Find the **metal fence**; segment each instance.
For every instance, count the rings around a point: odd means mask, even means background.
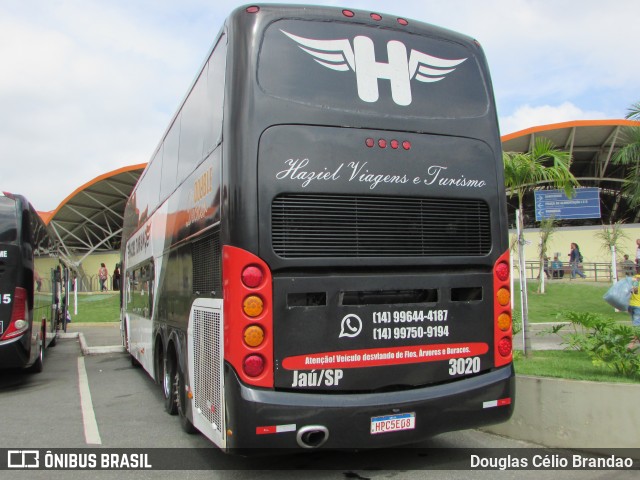
[[[94,275],[76,276],[77,292],[100,292],[100,282],[98,274]],[[107,291],[116,291],[117,287],[114,285],[113,276],[109,276],[105,284]]]
[[[603,282],[612,282],[612,267],[611,263],[587,262],[581,264],[581,269],[588,280]],[[526,261],[526,277],[529,279],[538,279],[540,272],[540,264],[538,260]],[[549,280],[566,279],[571,278],[571,267],[569,263],[565,263],[560,271],[553,271],[549,268],[550,277]],[[619,279],[624,277],[626,271],[621,267],[617,267],[617,276]],[[514,261],[514,267],[516,271],[519,265]]]

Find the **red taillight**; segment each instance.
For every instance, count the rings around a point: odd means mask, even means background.
[[[264,278],[264,274],[260,268],[256,266],[248,266],[243,270],[242,275],[242,280],[245,286],[251,288],[255,288],[259,286],[262,282]]]
[[[495,263],[493,271],[494,295],[494,362],[496,367],[504,366],[510,363],[512,359],[512,336],[511,295],[510,275],[509,254],[507,250]]]
[[[263,260],[251,253],[236,247],[223,246],[223,254],[224,354],[225,359],[233,368],[243,383],[266,388],[272,388],[274,380],[273,363],[273,317],[272,308],[273,302],[272,279],[269,267]]]
[[[508,280],[509,278],[509,265],[505,262],[499,262],[495,268],[495,270],[496,274],[499,280],[504,281]]]
[[[265,361],[261,356],[257,355],[249,355],[244,359],[243,364],[243,370],[248,376],[252,377],[256,377],[260,376],[263,372],[265,367]]]
[[[508,357],[511,355],[512,351],[512,341],[511,337],[503,337],[503,338],[499,340],[497,347],[499,354],[503,357]]]
[[[20,336],[26,331],[28,330],[29,323],[27,318],[28,314],[27,293],[25,289],[20,287],[16,287],[12,301],[12,310],[11,319],[8,326],[0,340],[6,340]]]

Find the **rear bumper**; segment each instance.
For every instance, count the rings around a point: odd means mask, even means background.
[[[503,368],[478,376],[441,385],[402,391],[371,394],[308,394],[254,389],[240,383],[232,369],[225,367],[227,419],[227,449],[255,449],[270,448],[293,449],[301,448],[296,439],[297,432],[306,427],[313,426],[324,427],[328,432],[328,438],[321,448],[336,449],[353,449],[390,447],[419,442],[442,432],[472,428],[503,422],[510,418],[515,402],[515,373],[511,364]],[[415,429],[375,434],[370,433],[372,417],[391,415],[398,413],[415,413]],[[492,406],[498,400],[511,399],[500,406]]]
[[[14,340],[11,340],[4,343],[0,343],[0,369],[5,369],[22,368],[28,365],[30,357],[30,353],[25,346],[25,340],[30,337],[26,334]]]

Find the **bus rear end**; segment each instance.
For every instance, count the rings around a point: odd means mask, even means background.
[[[21,209],[20,200],[12,195],[0,193],[0,368],[21,368],[29,364],[31,348],[28,296],[28,292],[23,283],[22,255],[18,240],[18,220]]]
[[[223,245],[224,328],[226,447],[345,448],[380,447],[416,442],[438,433],[504,421],[511,416],[514,398],[508,248],[500,145],[490,84],[480,47],[466,37],[401,19],[379,20],[361,13],[311,10],[306,20],[294,16],[277,18],[263,8],[263,19],[254,20],[265,33],[256,54],[258,91],[251,108],[262,114],[246,119],[247,132],[256,132],[254,148],[244,134],[242,150],[254,159],[227,165],[229,193],[225,210],[231,245]],[[236,153],[228,142],[225,162]]]
[[[508,253],[497,249],[502,226],[493,216],[499,211],[494,157],[481,145],[465,139],[419,134],[303,126],[273,127],[261,139],[259,176],[277,181],[261,183],[258,193],[261,223],[259,256],[231,247],[224,248],[225,307],[227,353],[236,373],[237,414],[249,437],[262,428],[271,433],[273,425],[264,418],[290,418],[278,428],[319,431],[313,438],[328,438],[332,447],[378,446],[415,441],[436,433],[503,421],[511,415],[513,396],[513,371],[511,365],[511,321]],[[424,151],[431,151],[439,158],[438,173],[443,169],[487,187],[446,187],[424,195],[424,184],[438,181],[422,161]],[[283,159],[322,158],[328,179],[306,184]],[[412,147],[395,151],[367,146],[370,138],[394,140],[391,134]],[[374,183],[354,181],[354,168],[369,168]],[[466,169],[460,165],[465,143],[478,167]],[[377,178],[399,178],[399,185],[378,183],[379,194],[370,193]],[[262,329],[260,344],[246,344],[254,328]],[[337,148],[328,156],[322,147],[330,143]],[[250,396],[242,392],[252,386],[258,387]],[[273,439],[253,437],[270,445]],[[349,166],[355,157],[362,167]],[[245,408],[248,397],[255,408]]]

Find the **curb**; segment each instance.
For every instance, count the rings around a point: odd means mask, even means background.
[[[81,352],[84,356],[95,355],[110,353],[124,353],[125,351],[124,346],[120,345],[106,346],[89,347],[86,341],[84,334],[80,332],[65,333],[59,332],[57,337],[62,339],[69,338],[78,338],[80,345]]]
[[[640,452],[638,448],[638,431],[640,431],[640,411],[637,407],[640,396],[640,384],[596,382],[517,375],[516,380],[516,396],[514,412],[510,420],[504,423],[480,428],[484,431],[515,439],[539,444],[547,447],[591,451],[609,455],[612,449],[632,449],[627,455],[636,458],[640,458]]]

